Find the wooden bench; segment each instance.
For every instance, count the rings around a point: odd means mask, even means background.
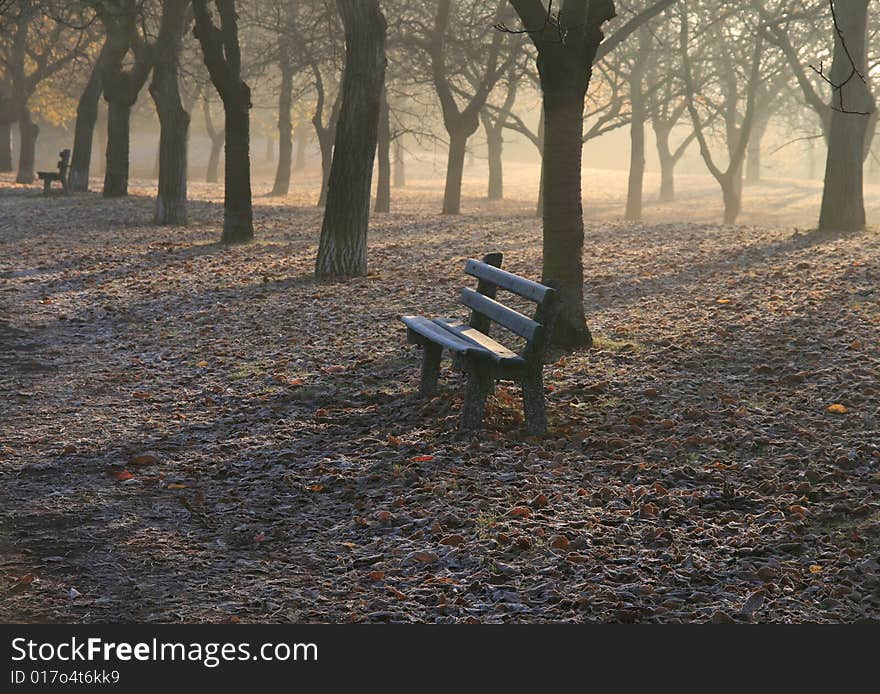
[[[59,153],[60,159],[57,166],[58,171],[43,171],[37,172],[38,178],[43,181],[43,189],[44,195],[50,195],[52,181],[57,181],[61,183],[64,194],[68,194],[68,172],[71,152],[68,148]]]
[[[420,394],[426,398],[435,394],[443,348],[455,356],[454,364],[467,374],[467,388],[461,421],[463,429],[477,429],[482,421],[486,400],[491,393],[497,380],[516,380],[522,387],[526,427],[529,434],[543,434],[547,428],[543,382],[543,359],[546,345],[557,311],[557,293],[554,289],[500,269],[503,257],[501,253],[486,255],[483,261],[467,260],[465,273],[479,280],[477,289],[463,288],[458,301],[471,310],[469,324],[453,319],[431,319],[421,316],[404,316],[400,319],[407,325],[408,343],[420,345],[423,350]],[[500,288],[537,304],[534,314],[531,318],[500,303],[496,298]],[[525,339],[525,347],[517,353],[489,336],[492,322]]]

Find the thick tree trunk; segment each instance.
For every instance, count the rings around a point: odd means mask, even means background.
[[[735,224],[741,211],[742,199],[742,178],[741,173],[738,175],[726,176],[719,181],[722,191],[724,206],[724,224]]]
[[[394,175],[393,187],[401,188],[405,187],[407,183],[406,175],[405,152],[403,145],[402,136],[400,134],[395,140]]]
[[[386,61],[385,50],[386,23],[377,0],[336,0],[345,27],[346,43],[346,58],[342,89],[342,102],[337,126],[334,153],[329,180],[327,200],[316,263],[316,278],[328,278],[364,275],[367,270],[367,238],[370,209],[371,182],[378,137],[380,107],[384,85]]]
[[[104,197],[119,197],[128,195],[128,190],[130,147],[130,120],[131,106],[123,100],[114,99],[108,102],[108,116],[106,164],[103,193]]]
[[[875,108],[868,86],[861,79],[848,77],[852,69],[850,56],[860,74],[866,75],[866,44],[868,0],[851,0],[837,5],[837,16],[841,31],[845,37],[845,45],[835,31],[835,50],[830,80],[838,85],[848,80],[840,89],[835,90],[825,175],[825,182],[819,224],[819,231],[855,231],[864,229],[866,221],[863,186],[863,163],[869,116],[864,114]]]
[[[275,196],[285,196],[289,193],[291,178],[293,147],[293,129],[291,117],[293,81],[293,71],[286,66],[282,64],[281,87],[279,97],[278,124],[279,140],[279,151],[278,164],[273,188],[270,195]]]
[[[249,119],[250,99],[250,91],[243,83],[236,98],[228,98],[224,100],[225,120],[225,190],[223,243],[240,243],[250,241],[254,236],[250,171],[250,123]]]
[[[35,166],[36,144],[40,128],[33,122],[30,111],[27,107],[20,108],[18,121],[19,131],[19,161],[16,182],[22,184],[31,184],[35,179]]]
[[[488,191],[488,200],[502,200],[504,196],[503,173],[503,126],[491,123],[489,119],[484,119],[484,128],[486,132],[489,170]]]
[[[563,347],[574,349],[591,345],[592,339],[586,324],[583,301],[583,258],[584,232],[582,194],[582,140],[584,105],[583,95],[575,93],[556,93],[544,91],[545,128],[544,157],[544,194],[543,277],[545,281],[554,281],[560,293],[560,310],[554,329],[553,342]]]
[[[453,130],[450,134],[450,139],[442,215],[460,215],[463,176],[469,133],[465,130]]]
[[[0,172],[7,173],[13,171],[13,163],[11,137],[12,132],[11,123],[5,120],[0,122]]]
[[[386,96],[383,91],[379,118],[377,151],[378,161],[378,172],[376,198],[374,212],[379,213],[389,213],[391,206],[391,142],[390,111]]]

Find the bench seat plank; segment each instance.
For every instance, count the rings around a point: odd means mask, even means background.
[[[457,336],[470,342],[489,352],[493,361],[504,366],[524,366],[526,361],[514,352],[490,337],[472,327],[457,320],[449,319],[434,319],[434,323],[449,331]]]
[[[454,353],[463,355],[490,358],[490,351],[472,342],[460,337],[429,319],[422,316],[404,316],[400,318],[410,331]]]

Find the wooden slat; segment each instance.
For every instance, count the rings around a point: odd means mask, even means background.
[[[462,338],[490,352],[493,361],[509,366],[525,364],[525,360],[514,352],[483,333],[457,320],[445,319],[434,319],[434,323]]]
[[[465,273],[522,297],[541,304],[553,290],[546,286],[473,259],[469,259],[466,264]]]
[[[457,354],[464,354],[470,356],[476,355],[490,358],[489,352],[483,348],[458,336],[423,316],[404,316],[400,319],[406,324],[408,329],[422,338],[434,343]]]
[[[469,288],[464,288],[461,293],[460,300],[462,304],[484,315],[505,328],[529,341],[533,340],[538,333],[542,330],[542,326],[538,323],[518,312],[505,306],[494,300],[484,296]]]

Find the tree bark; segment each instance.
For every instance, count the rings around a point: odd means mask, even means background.
[[[840,31],[845,38],[845,44],[835,30],[835,48],[830,78],[833,83],[843,86],[834,90],[823,198],[819,222],[819,231],[862,231],[866,224],[863,185],[863,171],[865,144],[869,119],[868,113],[875,109],[868,85],[858,77],[848,78],[853,67],[867,77],[866,43],[868,0],[852,0],[835,4]]]
[[[364,275],[368,269],[366,248],[370,209],[371,182],[378,137],[379,115],[386,68],[385,40],[386,36],[386,23],[377,0],[336,0],[345,29],[346,43],[346,58],[342,89],[342,100],[329,181],[327,199],[316,264],[316,277],[320,279]]]
[[[278,164],[274,184],[270,196],[285,196],[289,193],[291,178],[293,147],[293,129],[291,117],[293,82],[293,72],[286,58],[282,58],[281,73],[281,84],[279,96],[278,124],[279,140],[279,151]]]
[[[156,61],[149,91],[154,101],[160,122],[158,189],[153,222],[158,225],[185,225],[187,221],[187,162],[190,115],[184,108],[180,98],[179,81],[179,60],[182,49],[182,41],[187,25],[188,0],[165,0],[157,43]]]
[[[377,150],[378,160],[378,175],[375,208],[375,213],[390,213],[391,207],[391,142],[390,111],[386,93],[383,90],[379,117]]]

